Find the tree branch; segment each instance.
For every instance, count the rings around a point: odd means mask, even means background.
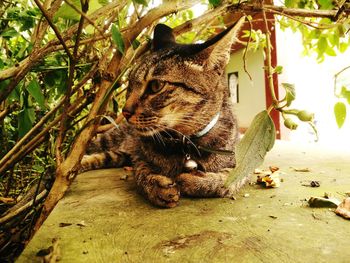
[[[37,64],[43,57],[52,52],[62,49],[62,46],[56,46],[60,44],[60,41],[53,40],[46,44],[45,46],[30,54],[29,57],[20,62],[16,66],[0,71],[0,81],[9,78],[14,77],[6,88],[1,91],[0,96],[0,103],[4,101],[7,97],[17,85],[30,70],[33,66]],[[94,12],[89,16],[91,20],[96,20],[103,16],[106,17],[108,14],[113,13],[114,8],[118,13],[126,4],[126,0],[122,4],[118,1],[114,1],[109,4],[100,8]],[[76,31],[78,27],[77,25],[72,25],[63,35],[65,36],[62,38],[69,40]]]
[[[13,157],[15,157],[19,151],[28,147],[26,143],[29,139],[37,134],[47,122],[51,117],[54,114],[62,107],[65,101],[65,96],[57,103],[57,105],[44,115],[37,124],[20,139],[14,146],[0,161],[0,174],[6,171],[10,167],[12,167],[17,159]],[[96,72],[98,68],[96,63],[81,81],[76,85],[72,91],[72,94],[76,93]],[[57,117],[57,122],[59,119]],[[45,131],[48,128],[46,127]]]
[[[64,2],[78,13],[96,29],[100,34],[103,38],[106,38],[106,36],[104,36],[104,32],[97,26],[95,24],[89,17],[89,16],[85,15],[87,14],[85,13],[77,8],[77,7],[68,0],[64,0]]]
[[[76,175],[78,166],[88,143],[93,134],[96,129],[98,119],[96,119],[103,109],[110,93],[111,86],[115,82],[108,78],[104,78],[101,83],[96,86],[98,91],[89,113],[86,123],[90,123],[93,125],[88,125],[77,137],[73,144],[72,148],[66,159],[62,163],[56,170],[56,179],[45,202],[40,216],[34,228],[35,232],[39,228],[69,187],[72,178]],[[154,21],[164,16],[190,7],[200,1],[181,1],[176,5],[172,2],[168,2],[152,10],[143,17],[135,24],[129,26],[127,31],[123,33],[123,38],[127,49],[130,46],[132,41],[141,33],[143,29],[147,27]],[[129,63],[123,63],[120,53],[116,52],[105,70],[111,76],[116,76],[112,79],[116,79],[124,71],[123,67]]]
[[[69,57],[70,62],[69,65],[69,71],[68,78],[67,87],[64,105],[66,109],[70,107],[70,100],[75,70],[75,66],[77,62],[78,58],[78,51],[80,39],[84,23],[85,16],[81,15],[76,36],[76,41],[73,49],[73,53],[71,57]],[[61,117],[59,133],[56,142],[56,162],[58,167],[62,163],[63,159],[61,148],[66,132],[66,123],[68,115],[69,114],[64,110]],[[88,1],[81,0],[82,13],[85,14],[88,10]]]
[[[51,18],[39,0],[34,0],[34,1],[41,11],[43,15],[46,19],[48,23],[55,33],[56,36],[59,40],[68,56],[72,61],[73,59],[72,55],[71,53],[59,31],[55,24],[52,22]]]
[[[18,209],[14,210],[13,210],[4,216],[2,217],[0,217],[0,224],[3,224],[10,220],[14,217],[15,217],[24,211],[29,208],[33,205],[33,201],[31,200],[22,206],[18,207]],[[36,203],[38,202],[46,196],[47,192],[47,190],[45,189],[38,195],[37,195],[36,199]]]
[[[314,10],[295,8],[288,8],[283,6],[267,5],[263,5],[259,6],[250,4],[233,4],[229,6],[229,10],[230,9],[237,11],[243,11],[249,13],[256,13],[263,12],[261,11],[265,10],[265,12],[270,13],[279,12],[280,15],[286,15],[284,14],[295,16],[304,17],[327,18],[334,19],[338,12],[337,10]],[[342,11],[347,14],[350,14],[350,9],[346,9]]]

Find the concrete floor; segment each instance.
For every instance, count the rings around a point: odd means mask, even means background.
[[[197,199],[183,198],[179,206],[173,209],[159,209],[151,206],[136,193],[132,179],[123,180],[127,172],[121,169],[114,169],[94,171],[79,175],[66,196],[58,205],[20,257],[17,262],[41,262],[35,255],[39,250],[50,246],[52,238],[58,238],[61,262],[192,262],[336,262],[350,262],[350,221],[337,216],[330,208],[310,208],[305,200],[313,196],[322,196],[327,192],[342,200],[345,193],[350,191],[350,153],[339,152],[319,147],[278,142],[268,155],[262,169],[272,165],[281,168],[283,181],[279,188],[265,189],[257,185],[248,185],[241,192],[235,201],[227,199]],[[302,186],[310,180],[318,180],[322,186],[316,188]],[[293,168],[309,168],[311,172],[296,172]],[[69,224],[62,228],[62,223]]]

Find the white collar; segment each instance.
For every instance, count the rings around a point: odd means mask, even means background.
[[[209,123],[206,127],[194,135],[194,136],[198,138],[203,136],[209,132],[216,124],[219,118],[220,114],[220,113],[221,112],[217,113],[214,117]]]

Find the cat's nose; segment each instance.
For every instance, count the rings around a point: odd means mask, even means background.
[[[124,108],[122,111],[122,113],[126,120],[128,120],[132,115],[132,113],[126,109]]]

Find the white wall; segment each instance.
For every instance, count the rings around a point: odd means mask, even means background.
[[[239,103],[234,105],[234,109],[238,119],[239,125],[242,128],[247,128],[250,124],[255,115],[266,108],[265,91],[265,84],[263,68],[264,67],[263,56],[263,52],[259,50],[260,51],[254,52],[248,52],[246,57],[247,70],[253,78],[251,82],[248,76],[244,71],[243,56],[243,50],[240,50],[232,54],[228,65],[226,69],[227,73],[234,72],[238,72],[239,84]]]

